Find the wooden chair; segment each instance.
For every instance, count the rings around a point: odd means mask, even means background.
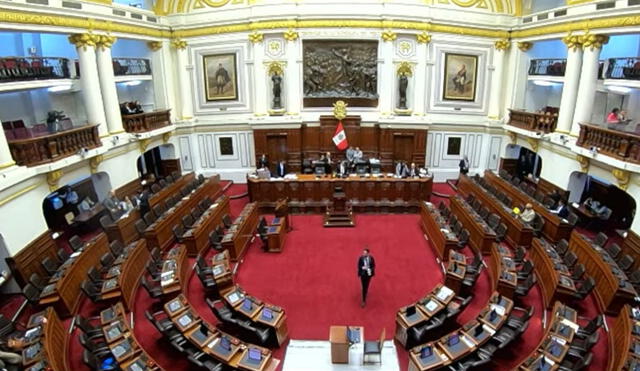
[[[365,341],[364,345],[363,360],[363,364],[368,364],[372,362],[367,362],[367,356],[374,355],[378,355],[378,362],[376,363],[382,364],[382,355],[381,355],[386,334],[386,330],[387,329],[383,328],[379,340],[375,341]]]

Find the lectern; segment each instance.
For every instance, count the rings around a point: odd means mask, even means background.
[[[342,186],[335,186],[333,194],[332,205],[327,207],[324,217],[323,227],[353,227],[355,226],[353,218],[353,214],[350,206],[347,205],[347,198]]]

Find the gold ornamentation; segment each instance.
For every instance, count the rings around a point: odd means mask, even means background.
[[[172,135],[173,135],[173,131],[169,132],[167,132],[163,134],[163,143],[168,143]]]
[[[54,191],[58,189],[59,188],[58,183],[61,178],[63,175],[63,171],[61,170],[56,170],[47,173],[47,182],[49,186],[50,191]]]
[[[295,31],[291,28],[289,28],[284,34],[284,38],[288,41],[295,41],[299,36],[298,32]]]
[[[340,120],[344,119],[347,115],[347,106],[348,106],[344,101],[340,100],[333,104],[333,113],[335,118],[339,120]]]
[[[250,34],[249,35],[248,37],[251,42],[255,44],[263,41],[264,35],[261,33],[257,31],[255,31]]]
[[[187,48],[187,42],[179,38],[176,38],[171,41],[171,46],[178,50],[183,50]]]
[[[583,41],[582,37],[577,35],[573,35],[570,33],[561,40],[566,44],[568,49],[570,50],[574,50],[574,51],[582,47]]]
[[[113,36],[109,35],[97,35],[96,45],[97,47],[102,49],[103,50],[107,48],[111,48],[113,45],[117,40],[117,38]]]
[[[142,153],[146,152],[147,148],[151,142],[151,139],[141,139],[139,142],[139,146],[141,154]]]
[[[518,42],[517,45],[518,49],[519,49],[523,52],[527,52],[533,45],[533,43],[529,42]]]
[[[616,178],[618,185],[619,189],[626,190],[628,187],[630,179],[630,172],[626,170],[615,168],[613,169],[612,170],[612,175]]]
[[[412,75],[412,68],[411,63],[407,62],[408,61],[405,61],[401,62],[397,70],[397,75],[400,76],[404,76],[411,77]]]
[[[496,49],[497,50],[504,51],[508,50],[511,46],[511,42],[507,39],[500,39],[495,42],[494,45]]]
[[[529,144],[534,152],[536,152],[538,151],[539,143],[539,139],[528,137],[526,137],[526,139]]]
[[[269,43],[269,49],[274,53],[280,51],[281,46],[280,42],[274,40]]]
[[[157,51],[161,49],[163,45],[164,44],[160,41],[148,41],[147,44],[148,48],[153,51]]]
[[[405,54],[409,53],[411,50],[411,43],[410,43],[406,41],[402,41],[399,45],[400,50]]]
[[[386,29],[388,30],[383,31],[382,35],[382,39],[386,42],[388,42],[393,41],[397,39],[397,34],[390,29]]]
[[[427,44],[431,42],[431,35],[425,31],[424,31],[421,33],[416,35],[416,40],[417,38],[418,43],[422,43]]]
[[[276,61],[273,61],[269,63],[268,68],[268,75],[270,76],[277,75],[282,76],[284,71],[284,63]]]
[[[507,131],[507,133],[510,139],[511,144],[516,144],[517,142],[517,135],[516,133],[511,131]]]
[[[579,163],[581,167],[581,171],[585,173],[588,173],[589,165],[590,165],[590,161],[588,157],[580,155],[578,155],[577,154],[576,159]]]
[[[584,49],[588,48],[592,51],[596,49],[601,49],[603,45],[607,44],[609,40],[609,36],[605,35],[587,33],[581,37],[582,43]]]
[[[103,155],[98,155],[89,159],[89,166],[92,174],[94,174],[98,172],[98,167],[100,163],[104,161]]]
[[[95,47],[100,37],[100,36],[94,34],[89,32],[90,33],[77,34],[73,34],[68,37],[69,42],[77,48],[83,48],[84,51],[89,47]]]

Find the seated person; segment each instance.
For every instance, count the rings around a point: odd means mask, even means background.
[[[363,159],[363,153],[360,149],[359,147],[356,147],[353,155],[354,159],[355,162],[359,162],[358,161]]]
[[[344,160],[340,162],[338,169],[339,174],[344,176],[348,175],[349,171],[349,164],[348,160]]]
[[[116,214],[120,212],[120,201],[117,197],[114,191],[115,190],[110,190],[108,195],[103,201],[103,206],[109,210],[112,214]]]
[[[18,370],[22,369],[22,357],[21,352],[25,345],[24,339],[16,338],[9,338],[5,343],[3,340],[0,344],[0,369],[5,370]]]
[[[519,218],[524,222],[528,224],[532,222],[535,218],[536,214],[531,203],[527,203],[524,210],[521,214],[520,212]]]
[[[282,161],[282,160],[278,162],[276,166],[276,173],[277,177],[281,178],[285,176],[287,173],[287,171],[285,161]]]
[[[565,218],[566,219],[569,214],[569,211],[564,201],[565,200],[559,199],[556,206],[551,210],[550,211],[551,213],[558,214],[561,218]]]
[[[124,213],[128,213],[130,211],[134,208],[133,201],[132,203],[131,199],[127,196],[126,195],[124,201],[121,201],[119,205],[119,207]]]
[[[408,173],[408,171],[407,167],[405,163],[401,161],[400,161],[396,163],[395,176],[405,178],[403,177],[407,177]]]
[[[408,176],[411,177],[416,177],[420,176],[420,174],[419,170],[414,162],[412,162],[408,170]]]
[[[606,119],[606,123],[608,126],[611,125],[619,124],[621,121],[619,115],[620,112],[618,108],[613,108],[611,112],[607,115]]]
[[[552,207],[556,208],[561,198],[561,196],[557,189],[554,189],[548,196],[554,203]]]

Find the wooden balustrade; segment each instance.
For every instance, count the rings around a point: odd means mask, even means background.
[[[627,162],[640,163],[640,136],[630,133],[612,130],[590,124],[580,124],[581,128],[579,136],[576,145],[589,149],[597,148],[598,153],[604,154]]]
[[[135,133],[146,132],[170,125],[170,109],[165,110],[154,110],[156,111],[127,115],[122,115],[123,123],[125,131],[131,133]]]
[[[557,123],[558,115],[550,112],[540,113],[510,109],[510,119],[508,124],[519,128],[535,132],[548,133],[555,131]]]
[[[54,161],[76,154],[83,149],[93,149],[101,146],[102,144],[98,134],[98,125],[89,125],[34,138],[14,140],[8,141],[12,156],[14,160],[18,165],[25,166],[33,166]]]

